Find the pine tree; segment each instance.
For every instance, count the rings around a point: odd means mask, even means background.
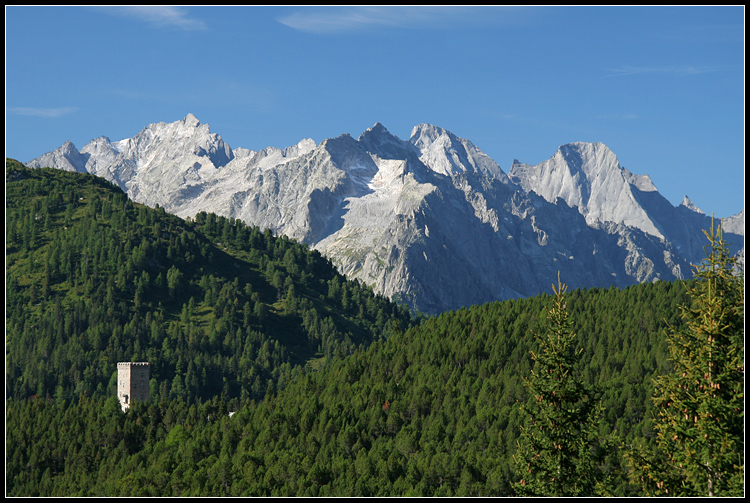
[[[680,310],[685,325],[679,329],[669,328],[667,338],[673,365],[672,373],[657,378],[653,399],[658,411],[656,423],[658,449],[654,452],[638,446],[629,454],[632,480],[641,485],[647,494],[664,494],[672,496],[720,496],[743,495],[744,488],[744,271],[736,258],[731,256],[724,241],[721,225],[715,230],[712,220],[711,231],[704,231],[709,241],[707,257],[695,270],[696,283],[688,288],[693,304]]]
[[[521,480],[513,485],[518,495],[539,496],[585,496],[594,494],[598,477],[592,449],[598,444],[596,436],[601,415],[601,406],[595,395],[593,387],[584,382],[579,371],[580,358],[583,349],[576,349],[577,336],[573,331],[567,308],[565,294],[567,287],[561,283],[558,275],[558,286],[553,288],[555,295],[552,308],[547,311],[547,324],[541,335],[534,334],[540,349],[539,353],[530,352],[535,363],[530,378],[524,380],[527,388],[535,399],[531,407],[521,406],[521,410],[526,416],[526,425],[521,427],[521,435],[514,461]]]

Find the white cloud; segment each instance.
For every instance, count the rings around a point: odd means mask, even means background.
[[[113,14],[135,18],[159,27],[170,27],[177,28],[188,31],[193,30],[206,30],[207,27],[203,21],[191,18],[185,10],[178,7],[170,6],[134,6],[108,7],[102,8],[103,11]]]
[[[492,23],[507,19],[508,9],[503,7],[394,6],[371,6],[369,7],[322,7],[305,9],[278,19],[280,23],[297,30],[314,33],[327,33],[348,32],[357,30],[388,27],[395,28],[436,28],[440,29]]]
[[[57,118],[74,112],[78,110],[76,107],[48,108],[35,108],[15,107],[8,110],[14,114],[21,115],[51,118]]]

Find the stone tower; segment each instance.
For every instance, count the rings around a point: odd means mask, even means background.
[[[149,362],[119,362],[117,366],[118,370],[118,380],[117,395],[123,411],[127,409],[134,399],[140,402],[149,401]]]

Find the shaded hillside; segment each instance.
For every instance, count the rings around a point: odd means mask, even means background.
[[[132,202],[119,188],[96,176],[53,169],[29,169],[12,160],[6,160],[6,398],[25,399],[33,395],[69,400],[85,394],[91,397],[115,396],[117,361],[149,361],[151,365],[150,393],[153,400],[207,400],[217,395],[245,402],[272,394],[300,370],[319,368],[327,359],[352,353],[357,347],[388,336],[396,319],[404,328],[412,323],[409,312],[338,274],[333,266],[317,252],[287,238],[279,238],[236,220],[203,213],[188,222],[165,212]]]

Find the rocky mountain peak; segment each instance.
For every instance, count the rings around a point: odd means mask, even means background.
[[[288,147],[283,150],[284,157],[295,157],[295,158],[313,151],[317,146],[316,142],[312,138],[307,138],[300,141],[296,144]]]
[[[572,287],[626,285],[635,282],[686,277],[690,261],[700,260],[708,217],[696,211],[688,198],[676,209],[658,193],[647,175],[636,175],[623,168],[612,151],[602,143],[575,142],[562,145],[552,157],[534,167],[514,160],[510,172],[513,184],[496,163],[471,142],[435,125],[421,124],[413,128],[409,141],[402,141],[378,122],[355,139],[347,133],[317,144],[309,138],[285,149],[270,147],[257,151],[238,148],[234,152],[192,114],[176,122],[151,124],[131,138],[113,142],[104,136],[91,141],[79,152],[71,142],[26,164],[31,167],[47,166],[91,173],[117,183],[133,200],[153,206],[157,204],[184,218],[205,210],[241,220],[305,242],[330,258],[341,272],[373,286],[379,294],[396,298],[428,313],[544,291],[558,270],[565,270]],[[744,249],[744,213],[723,221],[734,245]]]
[[[370,128],[369,127],[367,131],[376,132],[382,132],[390,134],[387,129],[382,123],[378,121]]]
[[[141,144],[148,145],[146,149],[156,153],[161,157],[175,159],[191,154],[199,156],[207,156],[215,168],[224,167],[234,156],[231,149],[218,134],[211,133],[209,124],[203,124],[190,112],[184,119],[171,123],[153,124],[134,138]]]
[[[674,207],[660,194],[648,175],[636,175],[621,166],[615,154],[603,143],[576,142],[562,145],[550,159],[534,166],[514,162],[510,174],[511,180],[527,191],[533,191],[551,203],[561,197],[569,206],[577,208],[589,225],[598,225],[602,222],[610,222],[636,228],[656,238],[682,244],[682,250],[691,258],[700,252],[699,240],[693,237],[692,225],[701,225],[697,221],[686,224],[681,219],[701,216],[702,212],[687,199],[678,209]],[[690,211],[677,211],[684,207]]]
[[[86,162],[86,156],[81,154],[74,144],[69,140],[56,149],[41,156],[25,164],[30,167],[54,167],[68,171],[86,172],[85,166]]]
[[[378,138],[397,138],[391,134],[383,124],[377,121],[373,126],[365,130],[360,136],[357,140],[362,141],[367,139]]]
[[[368,129],[361,134],[358,140],[364,147],[367,151],[375,154],[384,159],[404,159],[414,152],[411,145],[392,134],[378,121],[374,126]]]
[[[410,135],[410,142],[416,146],[421,147],[435,142],[438,138],[446,136],[449,137],[453,136],[455,138],[450,132],[440,127],[426,123],[421,123],[421,124],[414,126]]]
[[[49,154],[53,154],[58,157],[61,156],[69,159],[70,161],[77,160],[78,156],[80,156],[80,153],[76,146],[70,141],[66,141],[66,142],[53,152]]]
[[[73,151],[77,152],[77,148],[75,146],[71,141],[67,140],[68,141],[65,141],[63,145],[60,147],[63,152],[69,152]]]
[[[524,190],[535,192],[551,203],[561,197],[569,206],[577,208],[589,224],[595,224],[602,221],[608,221],[635,227],[659,238],[664,237],[660,225],[652,220],[637,199],[644,193],[655,189],[648,178],[635,175],[621,167],[615,154],[603,143],[574,142],[562,145],[551,158],[535,166],[514,162],[510,174],[511,180],[520,185]]]
[[[189,114],[181,121],[185,126],[192,127],[197,127],[200,125],[200,121],[191,113],[187,113]]]
[[[498,164],[468,140],[458,137],[449,131],[430,124],[421,124],[414,127],[411,133],[409,141],[420,153],[420,160],[434,171],[449,176],[464,173],[475,173],[485,176],[490,176],[507,182],[507,177]]]
[[[113,149],[115,148],[112,143],[110,139],[106,136],[100,136],[100,137],[93,139],[82,148],[81,152],[93,150],[101,150],[102,148]]]
[[[573,174],[580,172],[584,175],[589,183],[598,175],[603,174],[609,174],[618,172],[620,167],[616,155],[603,143],[574,142],[560,146],[558,150],[559,155],[564,161],[569,171]]]
[[[355,140],[347,133],[334,138],[324,140],[320,145],[327,153],[336,168],[346,172],[366,172],[371,173],[377,170],[372,158],[368,153],[361,140]]]
[[[624,184],[624,176],[614,153],[604,143],[594,143],[576,142],[561,145],[551,158],[536,165],[529,165],[515,161],[511,168],[510,177],[513,182],[519,184],[527,191],[534,191],[552,203],[560,196],[571,206],[579,207],[584,213],[594,195],[601,189]]]
[[[680,204],[681,207],[684,207],[692,211],[697,213],[704,214],[704,212],[691,201],[687,195],[685,195],[681,203]]]
[[[99,164],[108,164],[113,162],[120,152],[118,147],[122,145],[114,145],[109,138],[105,136],[100,137],[92,140],[81,149],[81,154],[89,156],[86,162],[86,171],[91,172],[97,172]]]

